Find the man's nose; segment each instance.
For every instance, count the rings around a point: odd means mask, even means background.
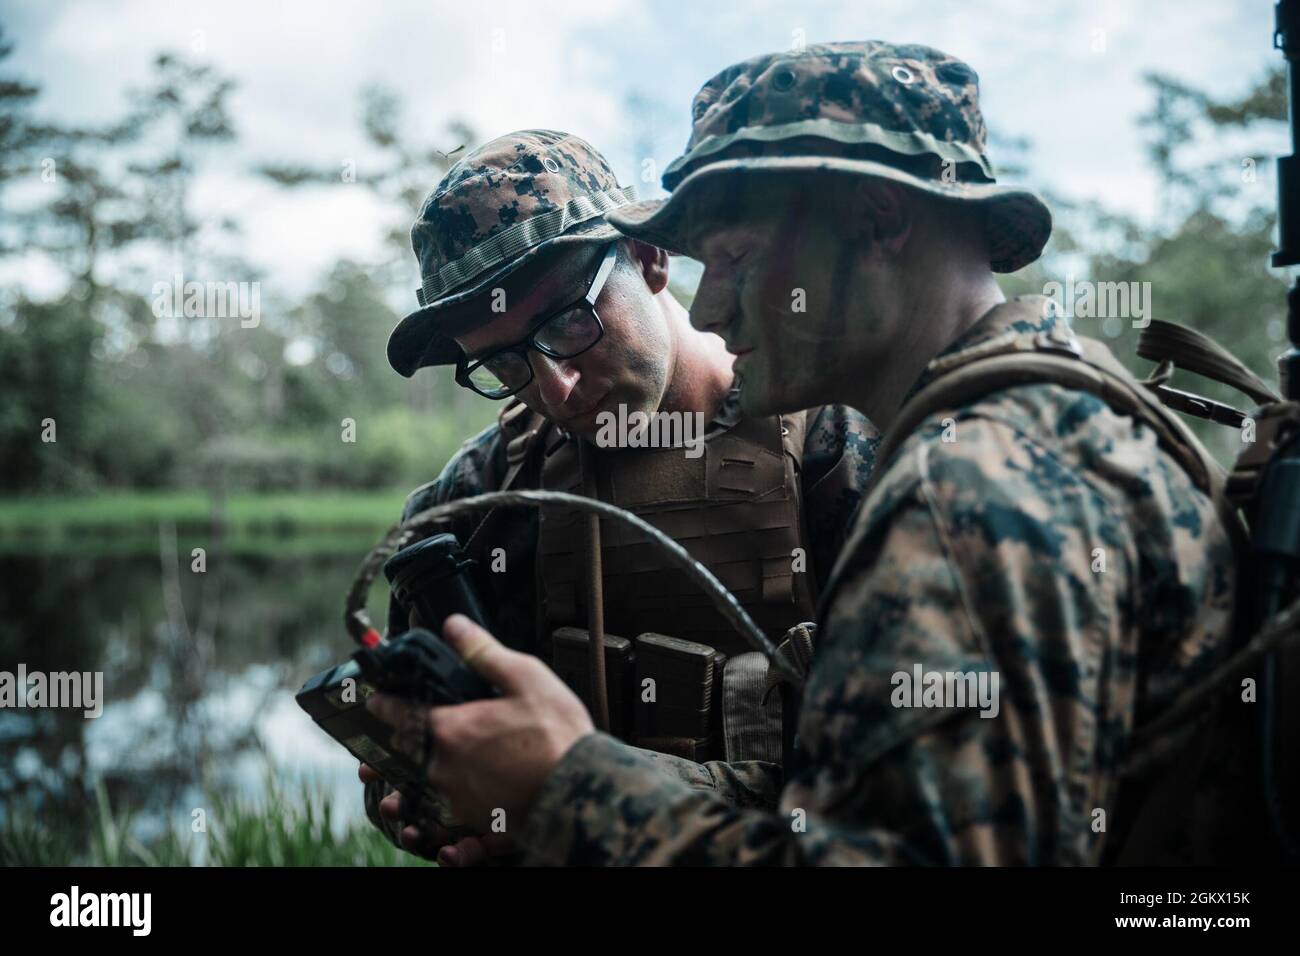
[[[557,360],[536,351],[529,358],[532,363],[536,382],[541,399],[549,408],[560,408],[572,392],[581,375],[569,360]]]
[[[690,321],[697,330],[722,335],[736,317],[737,306],[735,289],[724,282],[710,279],[706,272],[692,302],[689,314]]]

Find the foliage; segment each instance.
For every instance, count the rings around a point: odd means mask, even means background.
[[[213,499],[202,492],[161,492],[115,491],[89,497],[45,496],[0,499],[0,531],[32,530],[48,525],[66,524],[83,529],[93,528],[120,529],[141,524],[156,526],[159,521],[172,521],[179,527],[207,531],[213,519]],[[330,491],[308,496],[293,493],[233,495],[221,501],[222,525],[230,531],[272,528],[281,532],[305,533],[312,530],[358,528],[370,530],[381,529],[391,523],[405,496],[404,487],[360,493]]]
[[[411,141],[398,95],[377,85],[360,90],[358,127],[369,155],[353,169],[325,168],[292,158],[256,163],[249,172],[280,189],[365,190],[385,209],[386,254],[380,262],[339,261],[319,280],[319,289],[293,302],[267,298],[263,322],[245,328],[238,319],[170,318],[152,306],[152,281],[181,269],[187,277],[260,282],[258,268],[222,252],[221,236],[238,233],[238,217],[198,215],[193,197],[214,152],[236,141],[240,132],[227,100],[235,82],[209,65],[166,52],[155,56],[151,81],[96,127],[34,121],[39,84],[3,71],[13,45],[0,34],[0,257],[39,254],[63,270],[69,292],[55,302],[30,301],[20,288],[0,293],[0,456],[0,492],[93,494],[112,489],[202,488],[214,492],[408,488],[433,478],[460,441],[490,422],[498,407],[471,397],[445,371],[424,370],[409,382],[392,373],[385,359],[386,337],[399,318],[390,301],[407,302],[413,279],[405,229],[423,197],[475,137],[464,121],[450,123],[436,143]],[[1128,212],[1048,194],[1058,224],[1044,260],[1003,281],[1008,292],[1040,292],[1049,280],[1150,283],[1152,317],[1184,322],[1227,341],[1257,372],[1272,378],[1274,355],[1282,348],[1283,277],[1267,267],[1275,197],[1255,175],[1285,117],[1285,77],[1274,69],[1236,98],[1221,99],[1166,75],[1147,75],[1152,107],[1139,119],[1160,184],[1158,217],[1143,222]],[[1149,367],[1132,357],[1136,331],[1123,321],[1091,326],[1081,318],[1081,331],[1112,337],[1116,351],[1142,373]],[[1013,169],[1028,169],[1028,140],[999,142]],[[1225,460],[1234,453],[1233,434],[1197,425]],[[1216,386],[1178,380],[1173,384],[1239,404],[1241,399]],[[673,289],[689,302],[692,268],[675,268]],[[42,421],[57,422],[57,444],[38,441]],[[341,440],[344,419],[357,423],[357,441]],[[653,135],[653,116],[639,135]]]
[[[28,809],[12,806],[0,818],[0,866],[175,866],[198,865],[231,866],[420,866],[429,864],[394,847],[366,821],[340,827],[337,810],[320,785],[304,781],[294,793],[269,777],[263,797],[258,801],[219,791],[211,801],[212,811],[204,817],[205,832],[194,832],[187,817],[184,826],[156,828],[151,837],[142,837],[137,815],[113,810],[104,782],[94,783],[89,820],[39,819]]]
[[[171,315],[172,280],[263,283],[256,267],[232,255],[223,237],[239,234],[238,216],[205,216],[195,206],[196,183],[220,150],[239,136],[228,102],[235,81],[208,65],[169,52],[155,56],[151,82],[131,93],[120,115],[91,128],[35,123],[30,116],[40,87],[3,71],[13,46],[0,33],[0,211],[0,258],[37,257],[62,271],[68,292],[54,301],[33,301],[23,286],[0,291],[0,461],[0,492],[93,493],[108,489],[301,490],[410,487],[433,478],[462,440],[488,423],[498,409],[472,398],[446,374],[428,370],[409,383],[390,370],[385,357],[386,338],[400,317],[388,303],[395,290],[410,298],[410,253],[399,247],[397,225],[386,231],[392,254],[376,265],[342,260],[321,277],[319,289],[292,303],[266,293],[256,322],[229,317]],[[450,163],[437,149],[413,147],[402,138],[398,103],[393,95],[374,88],[363,92],[362,126],[385,159],[382,170],[360,180],[407,222],[422,195]],[[286,188],[305,179],[287,172],[269,178]],[[356,442],[341,437],[345,418],[356,422]],[[455,123],[449,133],[464,142],[472,134]],[[48,422],[55,423],[55,442],[41,440]]]

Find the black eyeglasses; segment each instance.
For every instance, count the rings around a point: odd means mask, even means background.
[[[499,349],[480,359],[468,363],[463,356],[458,359],[456,377],[458,383],[489,399],[501,399],[519,392],[533,380],[534,372],[527,353],[531,348],[554,359],[571,359],[590,349],[603,337],[604,327],[595,309],[595,304],[616,260],[618,247],[616,242],[610,244],[593,277],[585,296],[563,307],[541,321],[523,341]]]

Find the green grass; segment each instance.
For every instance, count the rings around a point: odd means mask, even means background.
[[[103,785],[97,785],[89,825],[71,825],[47,814],[39,820],[28,811],[10,809],[0,827],[0,866],[177,866],[200,865],[227,866],[420,866],[432,864],[397,849],[367,823],[354,824],[341,830],[335,826],[336,810],[320,786],[305,782],[295,794],[269,779],[261,801],[224,794],[213,795],[205,821],[205,832],[173,828],[147,842],[138,839],[132,813],[113,810]]]
[[[193,543],[204,544],[211,536],[211,502],[205,491],[191,492],[116,492],[93,496],[41,496],[0,498],[0,554],[46,553],[110,554],[157,553],[159,521],[174,522],[182,546],[191,535],[203,538]],[[407,489],[393,489],[369,492],[311,492],[240,494],[226,498],[224,510],[225,546],[229,553],[287,552],[316,553],[363,550],[398,519]]]
[[[205,491],[168,491],[164,492],[113,492],[90,496],[33,496],[0,498],[0,531],[61,525],[122,527],[171,520],[180,525],[197,525],[206,527],[211,517],[211,499]],[[395,521],[408,489],[389,489],[363,492],[310,491],[231,495],[225,502],[225,520],[231,526],[248,528],[298,526],[308,528],[336,528],[386,526]]]

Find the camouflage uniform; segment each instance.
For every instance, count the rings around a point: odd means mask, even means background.
[[[880,433],[860,412],[841,406],[827,406],[817,409],[806,433],[802,469],[804,512],[811,548],[810,569],[816,581],[826,582],[871,474]],[[499,639],[516,648],[538,654],[535,639],[533,563],[537,540],[537,511],[516,511],[493,531],[492,546],[505,548],[505,574],[478,574],[477,583],[483,593],[492,595]],[[492,425],[464,443],[437,479],[410,492],[402,511],[402,520],[437,504],[499,489],[507,469],[505,444],[500,425]],[[470,541],[483,515],[468,515],[443,527],[464,542]],[[713,419],[713,426],[724,426],[738,418],[738,391],[733,389]],[[390,600],[389,632],[404,630],[406,625],[400,605]]]
[[[1115,848],[1094,826],[1102,809],[1115,825],[1138,806],[1117,773],[1135,732],[1222,657],[1230,634],[1235,573],[1229,537],[1210,500],[1140,421],[1117,414],[1096,396],[1049,383],[1000,388],[923,422],[880,469],[822,598],[818,642],[799,720],[800,766],[789,769],[777,810],[740,809],[653,772],[642,756],[599,732],[579,740],[546,779],[520,840],[533,864],[1081,864],[1097,862]],[[919,189],[986,204],[992,268],[1014,269],[1037,257],[1051,225],[1033,194],[991,184],[972,70],[928,48],[839,43],[748,61],[721,73],[697,96],[690,152],[669,169],[671,200],[630,207],[610,219],[632,235],[680,248],[683,192],[756,168],[878,175]],[[999,675],[1000,711],[991,718],[968,706],[894,707],[896,673],[925,671]],[[987,345],[1009,330],[1050,332],[1061,320],[1019,301],[994,308],[931,362],[915,389],[943,369],[943,357]],[[938,166],[949,158],[965,183],[943,182]]]
[[[1233,584],[1231,544],[1211,505],[1142,425],[1116,415],[1094,396],[1044,384],[1009,389],[971,404],[956,416],[956,441],[944,442],[942,421],[930,420],[903,445],[865,502],[825,595],[818,647],[798,729],[808,765],[784,787],[778,812],[741,812],[652,773],[635,753],[608,737],[592,734],[573,747],[549,779],[533,811],[524,840],[533,863],[930,864],[1080,864],[1098,861],[1106,838],[1092,829],[1094,808],[1121,815],[1116,771],[1130,734],[1220,659],[1229,630]],[[893,708],[891,675],[919,663],[925,671],[999,672],[1002,711],[991,720],[968,708]],[[1001,331],[997,309],[952,347],[967,348]],[[1106,572],[1091,571],[1097,547],[1109,557]]]
[[[601,215],[630,201],[633,189],[621,189],[603,158],[581,139],[555,131],[533,130],[499,137],[456,164],[424,203],[411,234],[423,281],[417,295],[422,307],[400,322],[389,341],[389,363],[407,377],[421,367],[457,362],[462,352],[451,336],[466,329],[445,326],[443,309],[481,295],[544,249],[565,244],[606,243],[619,237]],[[825,581],[871,473],[879,433],[858,411],[829,405],[812,411],[806,426],[798,483],[814,581]],[[482,512],[445,523],[479,562],[473,574],[501,639],[516,649],[545,656],[550,649],[538,646],[536,559],[538,548],[538,513],[529,509],[497,515],[489,533]],[[467,441],[435,480],[411,492],[402,511],[402,520],[436,504],[501,489],[510,468],[507,449],[511,436],[499,422]],[[649,751],[637,751],[678,779],[707,790],[738,806],[773,806],[780,786],[780,766],[757,760],[699,763]],[[733,389],[714,416],[713,425],[729,429],[740,420],[737,392]],[[388,790],[379,782],[366,787],[369,816],[392,838],[396,832],[377,814],[377,803]],[[505,573],[493,573],[483,543],[490,539],[491,547],[505,550]],[[406,630],[406,615],[394,599],[389,608],[388,633]],[[512,487],[536,487],[540,475],[534,468],[522,470]]]
[[[879,433],[860,413],[839,405],[820,408],[805,437],[802,479],[804,508],[811,548],[810,570],[816,581],[825,581],[844,541],[872,470]],[[536,645],[534,563],[538,531],[536,510],[514,512],[492,532],[492,546],[505,548],[505,573],[489,573],[483,561],[475,570],[476,585],[492,607],[499,638],[509,645],[536,655],[546,651]],[[500,426],[493,425],[465,443],[436,480],[411,492],[403,509],[402,520],[433,505],[498,489],[507,467]],[[710,790],[733,806],[773,806],[781,784],[781,768],[761,761],[699,763],[632,747],[663,770],[695,788]],[[470,541],[481,514],[443,526],[463,541]],[[390,599],[388,632],[397,633],[407,628],[404,612],[394,599]],[[726,424],[737,416],[735,389],[714,418],[714,424]],[[376,785],[366,796],[371,805],[383,797]]]

